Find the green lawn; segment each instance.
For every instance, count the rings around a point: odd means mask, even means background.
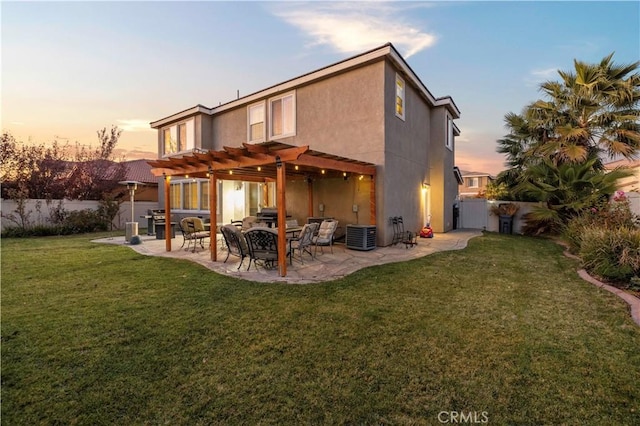
[[[310,285],[293,285],[254,283],[221,276],[191,262],[141,256],[128,248],[90,243],[93,236],[29,239],[5,239],[1,242],[2,424],[185,424],[440,424],[438,420],[450,420],[452,411],[492,424],[571,424],[640,425],[640,328],[632,322],[624,301],[577,278],[575,261],[564,257],[560,247],[546,240],[491,234],[472,239],[466,250],[436,254],[416,261],[368,268],[339,281]]]

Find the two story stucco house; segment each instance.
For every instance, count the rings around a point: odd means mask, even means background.
[[[212,108],[198,105],[152,122],[151,127],[158,130],[158,161],[152,162],[156,175],[172,173],[169,194],[172,214],[209,216],[209,193],[216,192],[214,223],[226,223],[256,214],[264,207],[274,206],[277,201],[273,170],[258,161],[275,149],[304,147],[308,161],[296,156],[286,163],[286,214],[304,224],[309,217],[333,217],[343,224],[364,224],[377,226],[377,245],[389,245],[394,235],[390,217],[403,216],[406,229],[416,231],[430,219],[434,232],[447,232],[453,228],[453,210],[459,186],[454,165],[455,138],[460,132],[454,121],[461,114],[451,97],[435,97],[390,43],[380,47]],[[208,186],[207,174],[189,174],[189,170],[204,171],[197,165],[209,161],[216,167],[216,187]],[[160,204],[166,196],[161,189]],[[251,157],[245,162],[234,159]]]

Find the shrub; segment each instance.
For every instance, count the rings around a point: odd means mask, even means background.
[[[89,209],[82,210],[69,212],[62,223],[63,233],[66,234],[70,234],[87,233],[99,231],[106,231],[108,227],[102,215],[97,211]]]
[[[640,272],[640,230],[636,228],[630,228],[608,229],[596,227],[585,227],[583,233],[579,254],[583,261],[584,268],[590,273],[611,282],[628,282]]]
[[[87,209],[76,211],[66,211],[62,209],[58,209],[51,217],[57,219],[56,223],[32,225],[26,227],[18,226],[4,228],[1,235],[4,238],[18,238],[36,236],[43,236],[66,235],[104,231],[108,230],[109,224],[104,216],[98,211]]]
[[[584,237],[584,229],[597,228],[614,231],[623,228],[633,229],[638,227],[638,217],[631,212],[627,199],[610,203],[606,203],[583,212],[569,221],[564,231],[563,236],[569,245],[571,253],[578,253]]]
[[[497,216],[514,216],[519,210],[519,205],[512,203],[501,203],[497,205],[493,204],[490,209],[493,214]]]
[[[556,235],[561,234],[565,226],[556,211],[547,207],[548,206],[536,205],[538,206],[533,206],[530,212],[522,216],[524,223],[520,231],[525,235],[532,236],[538,236],[543,234]]]

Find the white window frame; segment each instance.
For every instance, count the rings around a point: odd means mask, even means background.
[[[396,73],[395,82],[395,86],[394,107],[395,115],[402,120],[405,121],[406,109],[406,83],[399,73]],[[401,102],[401,113],[398,112],[398,98]]]
[[[449,150],[453,151],[454,135],[453,121],[452,117],[448,114],[446,116],[445,133],[446,131],[445,141],[445,145]]]
[[[267,110],[265,100],[260,102],[247,106],[247,141],[251,143],[255,143],[264,142],[266,139],[267,124],[266,119],[266,114]],[[251,125],[253,124],[251,121],[251,110],[258,107],[262,107],[262,120],[263,126],[262,133],[259,137],[252,139],[251,136]]]
[[[163,156],[170,156],[195,150],[195,119],[193,119],[182,121],[162,130],[162,136],[163,140],[162,142]],[[179,150],[180,143],[179,136],[179,126],[183,125],[186,127],[186,132],[185,150]],[[167,146],[166,137],[167,129],[175,148],[176,152],[167,152]]]
[[[179,180],[171,181],[170,185],[170,194],[167,196],[171,196],[172,189],[175,185],[180,187],[179,194],[180,205],[175,205],[172,201],[171,206],[172,212],[185,213],[200,213],[209,214],[208,204],[203,210],[202,200],[203,196],[202,191],[203,183],[208,184],[209,180],[201,178],[188,178]],[[195,184],[197,193],[196,200],[197,209],[186,209],[184,205],[184,199],[185,195],[184,184]],[[218,198],[217,202],[218,210],[222,200],[221,191],[218,191]]]
[[[276,97],[270,98],[268,102],[268,109],[269,139],[283,138],[288,137],[295,136],[296,134],[297,123],[296,112],[296,92],[292,91]],[[287,133],[278,134],[278,135],[273,134],[274,129],[273,116],[273,103],[279,100],[283,100],[286,98],[291,98],[292,102],[292,117],[290,117],[292,121],[292,130]],[[282,127],[284,133],[284,125],[285,115],[283,109],[282,120],[283,120]]]
[[[480,180],[479,177],[469,177],[465,178],[468,179],[468,187],[471,188],[479,188],[480,184]]]

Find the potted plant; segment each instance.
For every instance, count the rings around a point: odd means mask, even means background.
[[[518,204],[512,203],[501,203],[496,205],[492,205],[490,209],[492,213],[499,217],[499,232],[504,233],[511,234],[513,229],[513,218],[520,208]]]

